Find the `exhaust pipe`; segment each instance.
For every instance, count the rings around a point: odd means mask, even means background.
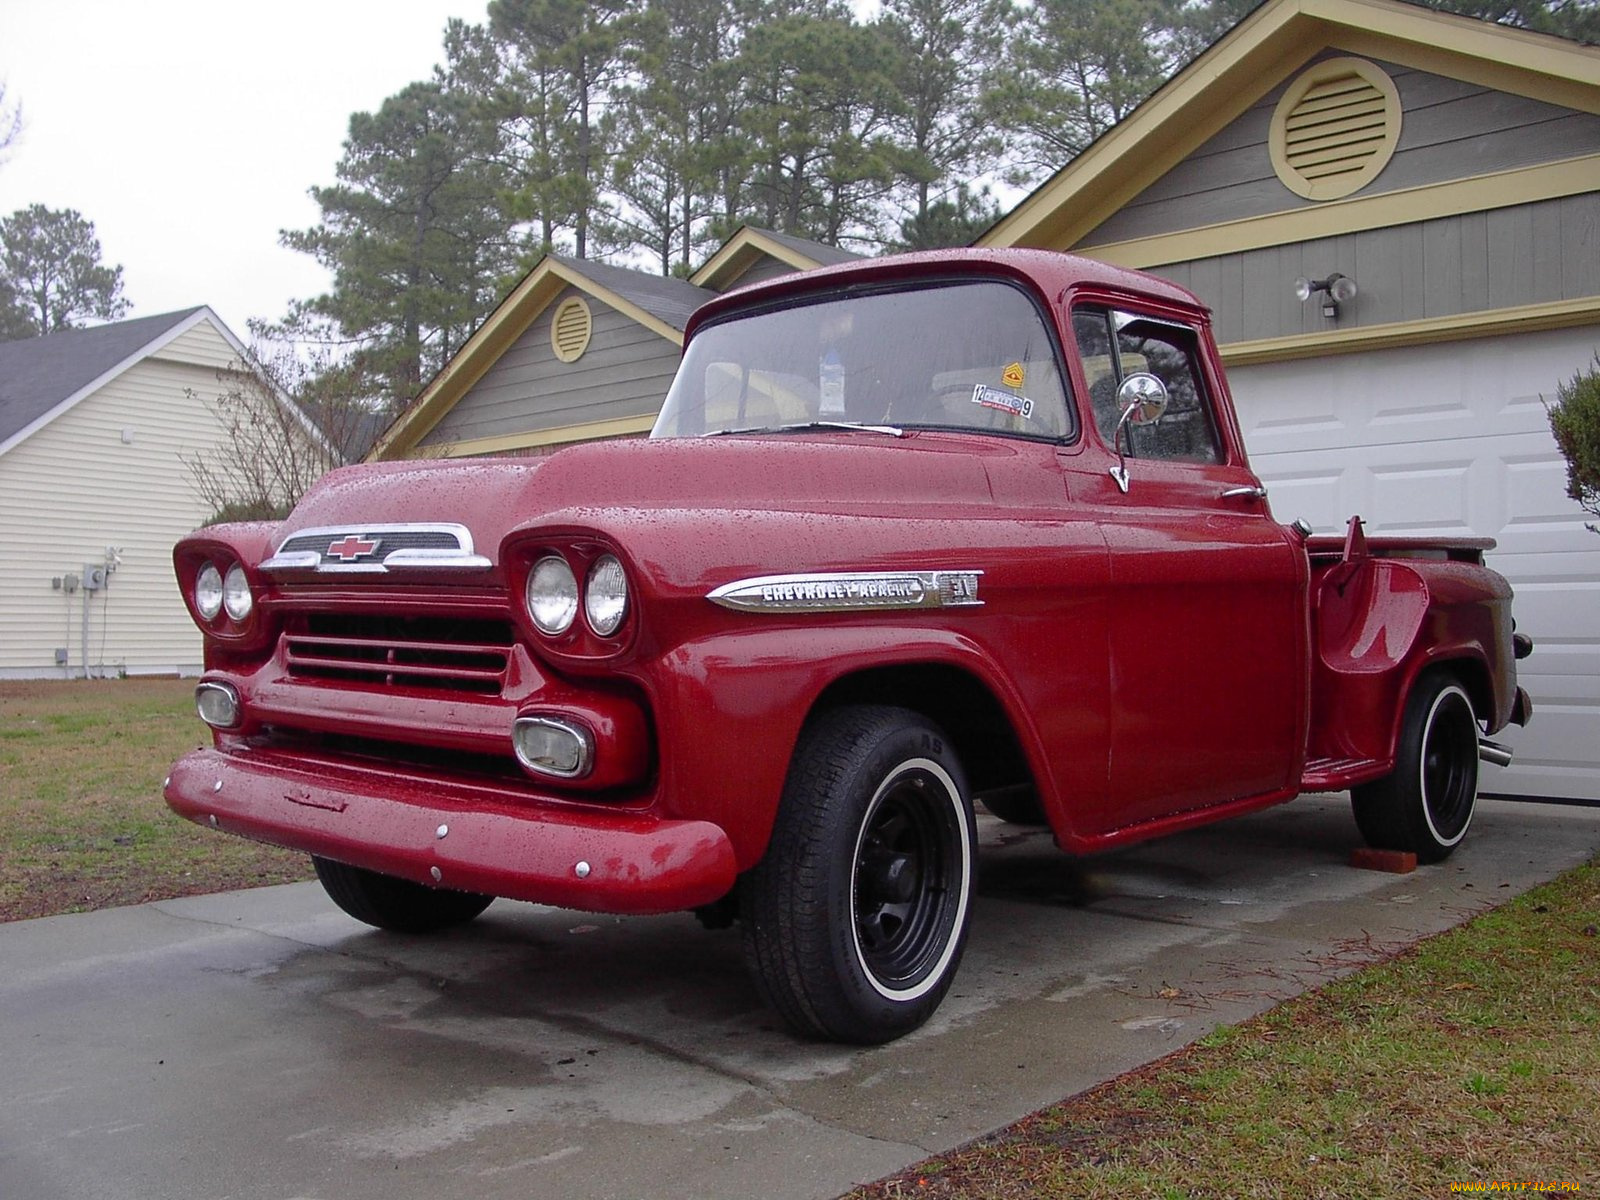
[[[1481,760],[1504,768],[1512,764],[1513,753],[1510,748],[1485,738],[1479,738],[1479,756]]]

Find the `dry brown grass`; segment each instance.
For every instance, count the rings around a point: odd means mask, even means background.
[[[1592,862],[1527,895],[1351,977],[1300,997],[1236,1028],[1221,1029],[1189,1048],[1034,1115],[988,1138],[851,1194],[855,1200],[901,1197],[1277,1197],[1450,1196],[1452,1183],[1580,1184],[1586,1193],[1600,1188],[1600,865]]]

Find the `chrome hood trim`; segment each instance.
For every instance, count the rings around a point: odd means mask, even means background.
[[[982,606],[977,592],[982,570],[949,570],[920,572],[890,571],[767,575],[738,580],[715,588],[706,598],[728,609],[752,612],[839,612],[868,610]]]

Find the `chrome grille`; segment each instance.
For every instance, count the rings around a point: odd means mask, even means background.
[[[497,694],[502,689],[513,639],[512,625],[504,620],[441,617],[411,617],[325,613],[304,615],[292,620],[283,635],[284,657],[291,677],[349,682],[384,688],[412,688],[456,693]]]

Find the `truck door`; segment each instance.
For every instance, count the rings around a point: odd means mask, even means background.
[[[1134,824],[1285,790],[1298,779],[1303,755],[1308,646],[1304,556],[1274,520],[1242,451],[1220,376],[1209,370],[1199,326],[1171,316],[1109,304],[1075,306],[1071,324],[1084,374],[1088,444],[1067,466],[1072,500],[1095,515],[1111,556],[1108,603],[1111,698],[1109,788],[1104,811],[1082,814],[1089,833],[1108,833]],[[1158,377],[1168,392],[1167,412],[1154,424],[1122,427],[1118,456],[1118,387],[1139,371]]]

